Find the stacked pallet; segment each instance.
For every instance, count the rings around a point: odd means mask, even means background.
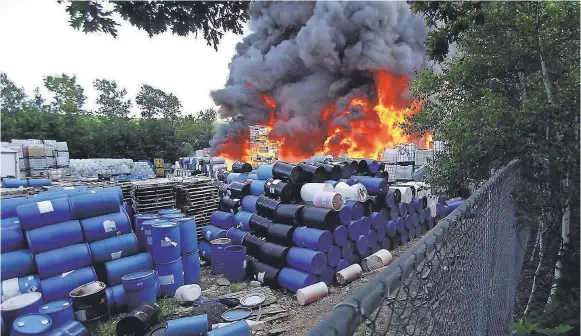
[[[131,200],[133,209],[135,214],[150,213],[156,213],[160,210],[174,208],[176,207],[176,199],[174,189],[176,183],[174,181],[167,179],[158,179],[152,180],[136,181],[132,182],[131,193]]]
[[[218,190],[213,184],[213,180],[205,177],[195,177],[182,180],[183,181],[176,186],[176,192],[177,206],[189,217],[195,218],[198,228],[197,232],[200,240],[201,238],[201,230],[202,226],[209,224],[210,217],[213,211],[215,211],[219,203]]]

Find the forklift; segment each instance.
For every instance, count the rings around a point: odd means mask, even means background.
[[[165,177],[164,159],[162,158],[154,158],[153,161],[154,161],[154,165],[157,177]]]

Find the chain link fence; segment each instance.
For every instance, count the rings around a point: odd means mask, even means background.
[[[528,231],[517,230],[515,208],[511,194],[520,177],[518,163],[515,161],[498,171],[463,204],[442,220],[418,242],[398,258],[373,280],[357,291],[344,302],[336,306],[332,313],[310,331],[308,335],[463,335],[506,335],[510,333],[509,324],[513,322],[513,309],[519,276],[525,253]]]

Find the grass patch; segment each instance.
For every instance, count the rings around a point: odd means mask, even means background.
[[[116,328],[117,324],[121,317],[117,317],[110,320],[104,324],[97,330],[97,334],[100,336],[116,336]]]
[[[231,283],[229,289],[230,293],[233,293],[241,291],[245,289],[245,287],[243,283]]]
[[[178,300],[174,298],[166,298],[158,301],[161,310],[161,314],[160,314],[162,319],[167,319],[177,314],[179,310],[180,305]]]

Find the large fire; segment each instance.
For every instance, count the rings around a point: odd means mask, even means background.
[[[384,70],[374,73],[374,80],[377,91],[377,101],[372,102],[366,97],[354,97],[343,111],[338,111],[334,103],[330,105],[321,112],[321,122],[319,131],[305,130],[305,134],[297,134],[291,139],[274,136],[270,131],[277,121],[277,102],[266,93],[261,94],[264,104],[270,109],[269,118],[261,124],[269,129],[268,139],[279,146],[278,158],[287,162],[297,162],[317,154],[328,154],[336,156],[346,154],[353,158],[380,158],[384,148],[393,148],[396,144],[415,143],[421,148],[431,148],[432,135],[405,134],[402,125],[407,122],[408,118],[419,112],[423,104],[421,99],[403,99],[401,94],[409,89],[406,76],[397,76]],[[217,155],[233,160],[249,160],[251,151],[248,133],[241,132],[232,137],[228,138],[226,143],[218,149]],[[347,121],[345,125],[334,125],[333,120],[343,117]],[[352,111],[356,111],[356,117],[351,117]]]

